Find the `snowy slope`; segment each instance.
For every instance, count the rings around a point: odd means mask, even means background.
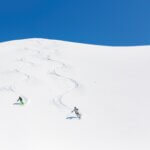
[[[111,47],[88,45],[59,41],[42,39],[28,39],[1,43],[0,46],[0,150],[150,150],[150,121],[149,117],[150,111],[150,95],[149,91],[150,83],[150,46],[136,47]],[[74,106],[77,106],[82,114],[82,120],[75,119],[69,120],[65,119],[70,113]],[[19,106],[13,105],[20,95],[26,97],[28,101],[25,106]]]

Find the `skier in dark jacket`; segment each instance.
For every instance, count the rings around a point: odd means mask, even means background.
[[[24,103],[22,97],[19,96],[18,100],[16,101],[19,102],[23,105],[24,105]]]
[[[79,109],[76,107],[75,106],[72,112],[73,113],[74,111],[76,115],[80,120],[81,118],[81,114],[79,113]]]

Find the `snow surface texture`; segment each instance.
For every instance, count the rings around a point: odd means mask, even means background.
[[[111,47],[88,45],[59,41],[42,39],[30,39],[0,43],[0,150],[150,150],[150,121],[149,117],[150,111],[150,96],[149,92],[150,82],[150,46],[136,47]],[[70,112],[76,105],[83,116],[81,120],[75,119],[68,120],[66,117],[70,116]],[[24,96],[28,101],[25,106],[14,106],[13,103],[15,103],[19,96]]]

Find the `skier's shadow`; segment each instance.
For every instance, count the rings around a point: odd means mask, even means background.
[[[74,119],[80,119],[78,117],[71,116],[69,117],[65,118],[67,119],[71,119],[69,120]]]
[[[13,103],[13,105],[17,105],[22,106],[25,104],[17,103]]]

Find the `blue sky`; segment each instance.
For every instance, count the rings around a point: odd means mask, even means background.
[[[125,45],[145,45],[150,44],[150,0],[0,0],[0,41],[5,41],[19,39],[36,37],[62,40],[85,43],[104,45],[118,45],[116,46]]]

